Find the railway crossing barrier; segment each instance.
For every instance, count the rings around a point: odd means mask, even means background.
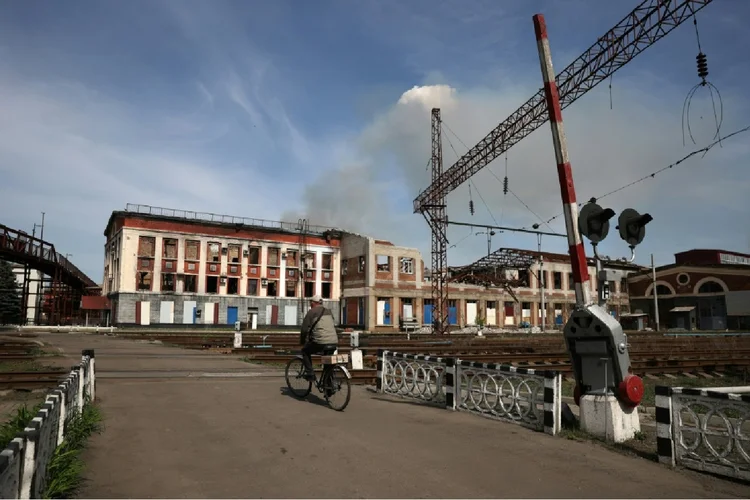
[[[657,450],[660,462],[672,467],[679,466],[743,480],[750,480],[750,386],[715,388],[690,388],[657,386],[655,390],[656,400]]]
[[[95,362],[93,350],[83,350],[81,362],[73,367],[68,377],[59,385],[48,393],[46,400],[37,414],[17,437],[13,439],[0,454],[0,498],[20,499],[41,498],[47,484],[47,469],[56,449],[65,440],[73,415],[80,414],[87,399],[95,400]]]
[[[457,411],[466,411],[486,417],[515,423],[553,435],[561,431],[561,417],[562,375],[556,371],[527,369],[506,365],[468,361],[457,358],[420,355],[378,350],[376,383],[378,392],[419,400],[427,404]]]

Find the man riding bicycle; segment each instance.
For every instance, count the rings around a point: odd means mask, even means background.
[[[309,380],[314,380],[314,374],[311,357],[312,354],[321,354],[327,350],[332,350],[338,348],[338,337],[335,328],[334,318],[332,312],[322,304],[322,299],[319,295],[315,295],[310,300],[311,308],[306,315],[301,325],[300,338],[300,344],[303,345],[302,350],[302,355],[306,373],[305,378]]]

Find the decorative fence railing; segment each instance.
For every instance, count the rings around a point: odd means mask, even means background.
[[[49,392],[43,405],[37,414],[26,427],[0,454],[0,498],[20,499],[41,498],[47,483],[47,468],[56,448],[62,443],[66,436],[73,417],[81,412],[86,399],[95,400],[95,362],[93,350],[83,350],[82,361],[72,368],[69,376],[58,386]]]
[[[655,388],[656,398],[657,449],[660,462],[673,467],[677,465],[739,479],[750,480],[750,387],[702,388],[689,388],[658,386]]]
[[[554,435],[560,432],[561,425],[561,400],[562,378],[559,372],[519,368],[507,365],[480,363],[448,357],[439,357],[401,353],[379,349],[377,365],[377,388],[379,392],[422,401],[428,404],[444,407],[451,410],[472,412],[483,416],[516,423]]]

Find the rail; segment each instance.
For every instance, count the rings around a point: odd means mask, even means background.
[[[672,466],[679,466],[743,480],[750,480],[750,387],[691,388],[656,386],[657,450],[660,462]]]
[[[449,357],[437,357],[380,350],[378,354],[376,384],[378,392],[421,401],[456,411],[465,411],[486,417],[515,423],[554,435],[559,434],[561,426],[562,376],[558,371],[530,369],[491,363],[481,363]]]
[[[86,400],[95,398],[95,363],[93,350],[83,350],[81,362],[73,368],[67,378],[47,395],[45,402],[37,414],[28,424],[18,437],[14,438],[0,454],[0,498],[41,498],[47,484],[47,468],[56,449],[65,439],[70,429],[72,418],[81,412]]]

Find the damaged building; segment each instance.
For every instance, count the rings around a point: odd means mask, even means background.
[[[106,243],[103,293],[110,299],[113,325],[230,325],[238,321],[247,322],[251,328],[261,325],[299,325],[308,308],[310,296],[318,294],[338,316],[340,233],[329,228],[158,208],[142,205],[128,205],[126,210],[112,212],[105,231]]]

